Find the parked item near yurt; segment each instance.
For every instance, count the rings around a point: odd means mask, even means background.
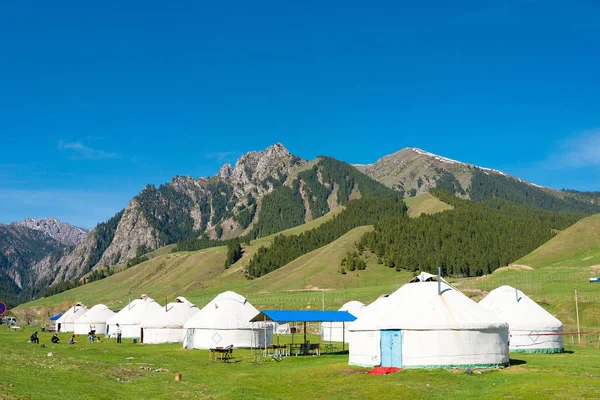
[[[350,337],[348,329],[350,323],[334,322],[323,322],[321,325],[321,337],[323,341],[341,342],[350,343]],[[349,301],[343,305],[338,311],[347,311],[354,316],[358,318],[361,312],[366,306],[362,302],[356,301]]]
[[[55,325],[55,330],[58,332],[74,332],[74,322],[88,310],[81,302],[77,302],[77,303],[64,313],[56,320]]]
[[[236,293],[228,291],[217,296],[183,325],[186,330],[183,344],[185,348],[207,349],[218,347],[226,347],[232,345],[236,348],[253,348],[272,344],[273,328],[272,323],[256,322],[249,322],[260,312],[249,303],[247,299]]]
[[[564,352],[563,337],[563,323],[522,292],[510,286],[502,286],[493,290],[478,303],[501,319],[507,322],[509,326],[509,348],[511,352],[560,353]]]
[[[159,311],[148,316],[142,321],[141,326],[143,333],[143,343],[148,344],[171,343],[182,343],[184,338],[185,333],[184,324],[200,310],[196,306],[183,297],[177,297],[175,301],[168,304]]]
[[[349,329],[351,333],[349,364],[370,367],[376,366],[410,368],[482,368],[507,366],[509,362],[508,347],[508,324],[445,282],[430,274],[423,274],[411,283],[406,284],[386,298],[382,298],[362,311],[358,319],[350,324]]]
[[[116,314],[105,305],[103,304],[97,304],[88,310],[74,322],[74,334],[86,335],[91,331],[95,331],[96,334],[108,334],[107,321]]]
[[[143,294],[140,299],[136,299],[131,302],[121,310],[114,316],[107,321],[109,336],[116,336],[117,329],[116,325],[119,324],[122,338],[138,338],[142,339],[141,322],[144,319],[149,316],[159,312],[162,308],[157,302]]]
[[[275,334],[290,334],[291,332],[291,328],[289,323],[279,323],[273,322],[273,330]]]

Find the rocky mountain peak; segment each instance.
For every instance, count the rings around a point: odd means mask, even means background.
[[[231,175],[232,180],[236,183],[246,184],[253,180],[257,180],[261,181],[270,176],[287,173],[293,163],[304,163],[305,161],[294,156],[280,143],[276,143],[261,151],[254,151],[243,154],[237,161]]]
[[[231,164],[227,163],[221,167],[219,172],[219,176],[222,180],[226,180],[229,179],[233,171]]]
[[[39,219],[35,218],[26,218],[25,220],[11,224],[15,226],[20,226],[39,231],[65,245],[76,245],[85,239],[89,231],[86,229],[81,228],[62,222],[55,218],[43,218]]]

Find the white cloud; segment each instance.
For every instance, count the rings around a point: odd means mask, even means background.
[[[212,159],[216,160],[220,162],[223,161],[230,160],[238,155],[238,153],[231,151],[224,151],[222,152],[210,152],[204,153],[204,157],[207,159]]]
[[[60,149],[73,151],[79,155],[79,157],[86,159],[112,159],[121,157],[116,153],[103,151],[105,150],[96,149],[89,147],[80,142],[67,142],[60,140],[58,143],[58,148]]]
[[[561,168],[571,168],[594,167],[600,166],[600,129],[587,131],[559,142],[557,151],[551,155],[549,161],[554,167]]]

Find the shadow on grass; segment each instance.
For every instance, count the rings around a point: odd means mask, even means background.
[[[564,350],[563,353],[566,354],[573,354],[576,353],[572,350]]]
[[[510,362],[510,366],[514,366],[527,364],[527,362],[523,360],[517,359],[512,359],[511,357]]]

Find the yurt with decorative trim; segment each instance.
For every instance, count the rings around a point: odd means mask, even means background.
[[[349,364],[367,367],[378,366],[408,368],[490,368],[507,366],[509,362],[508,347],[508,324],[435,275],[422,274],[387,297],[379,299],[377,304],[364,310],[355,322],[351,323],[349,329],[352,336],[350,344]]]
[[[487,309],[499,318],[507,322],[509,326],[509,348],[511,352],[546,353],[564,353],[563,336],[563,323],[555,317],[521,291],[515,288],[505,285],[493,290],[478,303]]]
[[[269,323],[257,322],[250,322],[259,312],[246,298],[232,291],[227,291],[217,296],[183,325],[186,331],[183,343],[185,348],[206,349],[232,346],[236,348],[254,348],[271,344],[273,333],[273,325]]]

